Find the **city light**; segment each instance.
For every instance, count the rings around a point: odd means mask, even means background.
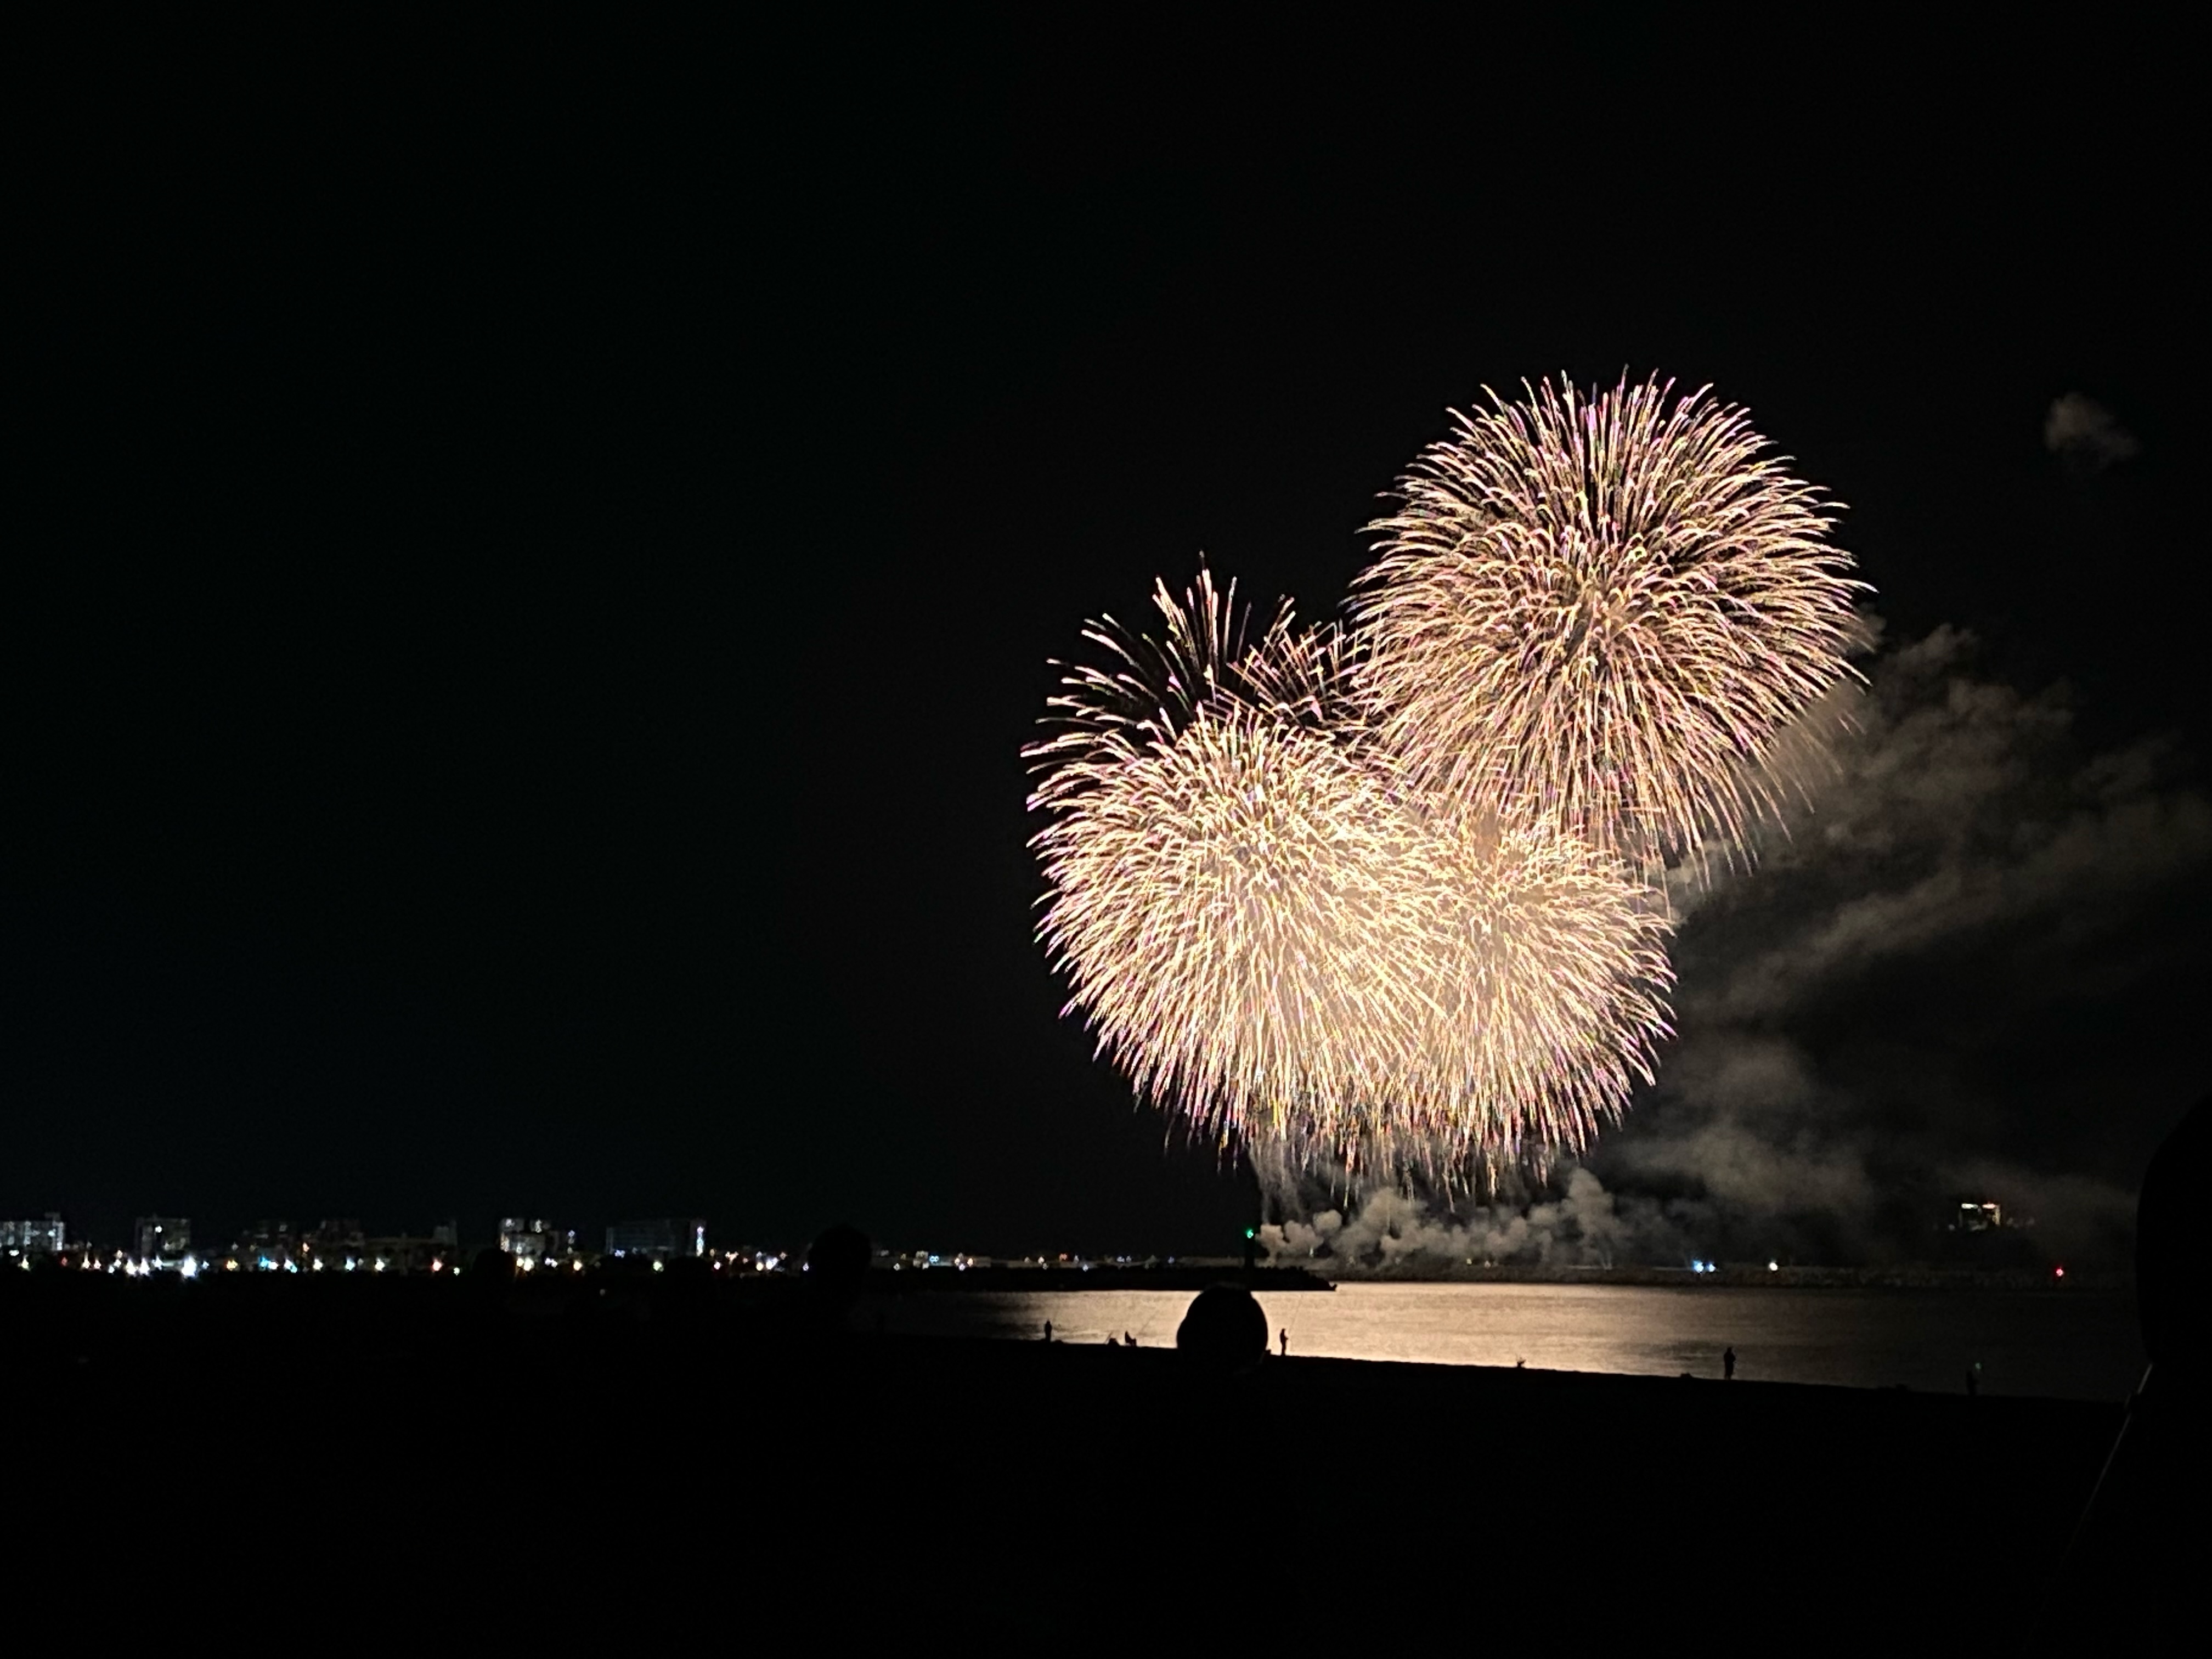
[[[20,1271],[58,1267],[137,1279],[155,1279],[168,1273],[195,1279],[209,1273],[311,1273],[331,1270],[457,1278],[464,1270],[453,1223],[442,1224],[428,1237],[365,1237],[358,1221],[324,1222],[309,1238],[287,1223],[264,1221],[225,1254],[200,1255],[190,1250],[189,1221],[173,1217],[158,1226],[141,1217],[132,1235],[140,1249],[71,1243],[67,1252],[0,1241],[0,1267],[12,1260]],[[672,1237],[672,1249],[653,1244],[598,1251],[579,1248],[575,1231],[542,1231],[563,1242],[551,1253],[506,1252],[507,1273],[518,1281],[543,1269],[542,1279],[594,1273],[626,1260],[637,1270],[664,1273],[700,1239],[702,1224],[686,1221],[675,1228],[662,1221],[624,1224],[640,1233],[652,1231]],[[972,1267],[993,1273],[1021,1267],[1067,1275],[1176,1263],[1176,1258],[1061,1253],[1002,1259],[962,1251],[875,1249],[873,1271],[941,1272],[940,1284]],[[760,1247],[702,1249],[696,1254],[724,1283],[768,1274],[796,1274],[808,1267],[795,1253]],[[1718,1264],[1699,1258],[1690,1265],[1698,1273],[1718,1273]],[[1247,1227],[1247,1243],[1257,1243],[1258,1227]]]

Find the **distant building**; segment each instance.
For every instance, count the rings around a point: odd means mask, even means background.
[[[2007,1224],[2002,1205],[1995,1200],[1961,1200],[1951,1231],[1960,1233],[1973,1233],[2003,1229]]]
[[[298,1268],[302,1244],[289,1220],[264,1218],[234,1240],[228,1258],[235,1261],[240,1268],[269,1271]]]
[[[191,1240],[190,1219],[178,1217],[151,1216],[137,1218],[133,1223],[131,1258],[142,1263],[175,1263],[190,1253]]]
[[[40,1219],[0,1220],[0,1249],[11,1258],[26,1261],[34,1256],[58,1255],[69,1249],[65,1225],[61,1213],[48,1212]]]
[[[514,1213],[500,1218],[500,1247],[524,1270],[529,1270],[553,1254],[553,1231],[540,1218],[530,1222]]]
[[[437,1237],[399,1236],[386,1237],[367,1237],[362,1241],[360,1255],[342,1264],[349,1270],[408,1273],[444,1272],[453,1266],[458,1253],[451,1243]]]
[[[703,1256],[706,1252],[706,1222],[697,1218],[663,1218],[613,1224],[606,1229],[606,1254],[618,1257],[638,1255],[663,1259],[683,1256]]]
[[[896,1252],[879,1248],[873,1252],[872,1264],[877,1269],[893,1271],[941,1269],[962,1271],[972,1267],[997,1266],[991,1259],[963,1253],[946,1254],[924,1251]]]

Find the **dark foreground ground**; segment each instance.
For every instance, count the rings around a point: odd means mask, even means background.
[[[1844,1632],[2031,1641],[2083,1617],[2116,1630],[2167,1587],[2084,1574],[2065,1547],[2122,1420],[2119,1406],[1292,1358],[1225,1372],[1173,1352],[851,1335],[817,1302],[665,1277],[535,1285],[266,1276],[198,1285],[57,1275],[0,1285],[0,1360],[10,1392],[11,1610],[58,1611],[82,1644],[146,1626],[246,1628],[306,1642],[381,1628],[412,1645],[444,1644],[461,1622],[567,1634],[718,1620],[728,1636],[858,1630],[1085,1632],[1113,1646],[1172,1620],[1223,1620],[1235,1645],[1346,1645],[1417,1627],[1561,1632],[1614,1616],[1700,1645],[1820,1644]]]

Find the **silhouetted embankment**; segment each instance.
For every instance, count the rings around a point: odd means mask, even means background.
[[[398,1566],[487,1555],[478,1589],[490,1598],[565,1583],[540,1571],[574,1548],[580,1613],[618,1609],[635,1553],[684,1563],[720,1598],[790,1596],[798,1580],[762,1565],[793,1540],[814,1540],[875,1594],[901,1573],[982,1595],[1042,1583],[1085,1605],[1142,1598],[1157,1576],[1205,1571],[1261,1592],[1291,1571],[1325,1572],[1333,1604],[1485,1582],[1474,1596],[1663,1597],[1670,1620],[1796,1599],[1820,1609],[1820,1631],[1880,1626],[1881,1607],[1938,1608],[1995,1635],[2065,1595],[2063,1551],[2120,1420],[2120,1405],[1275,1358],[1230,1372],[1170,1350],[859,1335],[799,1279],[734,1283],[673,1272],[534,1283],[260,1275],[197,1285],[56,1274],[0,1286],[0,1351],[20,1401],[16,1472],[73,1564],[116,1598],[165,1595],[165,1564],[228,1560],[222,1539],[247,1539],[259,1597],[313,1583],[379,1583],[379,1605],[428,1607],[457,1582]],[[152,1504],[172,1552],[130,1551]]]

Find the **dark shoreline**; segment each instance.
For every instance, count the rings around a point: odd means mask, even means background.
[[[766,1299],[666,1274],[565,1286],[254,1280],[209,1286],[65,1281],[0,1297],[0,1348],[39,1414],[21,1462],[61,1537],[113,1540],[149,1493],[191,1523],[284,1539],[296,1513],[340,1540],[486,1538],[509,1523],[590,1540],[578,1595],[617,1595],[626,1560],[683,1561],[696,1539],[799,1540],[821,1571],[890,1583],[905,1569],[873,1540],[915,1540],[915,1595],[962,1572],[999,1589],[1038,1540],[1054,1540],[1054,1573],[1133,1555],[1171,1571],[1217,1558],[1236,1582],[1273,1583],[1261,1541],[1297,1537],[1440,1583],[1534,1570],[1522,1549],[1568,1553],[1578,1601],[1730,1610],[1802,1595],[1826,1608],[1819,1623],[1882,1626],[1913,1607],[2003,1632],[2063,1589],[2065,1547],[2122,1419],[2119,1404],[1295,1357],[1224,1371],[1171,1350],[854,1333],[793,1283]],[[792,1593],[800,1580],[747,1567],[726,1580],[754,1598]],[[489,1540],[484,1595],[505,1596],[513,1564]],[[288,1557],[286,1589],[309,1594],[321,1557]],[[930,1552],[961,1540],[963,1566]]]

